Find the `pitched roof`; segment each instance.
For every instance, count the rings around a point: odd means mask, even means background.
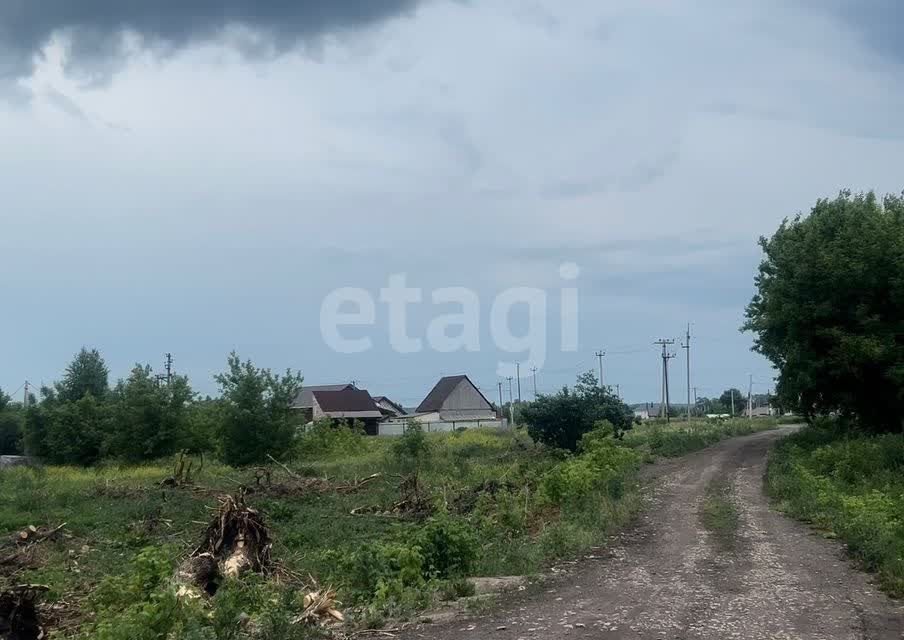
[[[402,406],[385,396],[375,396],[373,399],[378,405],[384,402],[395,408],[396,411],[400,414],[406,414],[406,410]]]
[[[329,414],[353,414],[357,417],[381,417],[382,415],[368,391],[352,388],[339,390],[314,390],[312,394],[318,405],[323,412]]]
[[[470,380],[466,375],[456,375],[441,378],[430,392],[416,409],[416,413],[423,413],[439,411],[448,397],[462,381],[467,381],[477,392],[490,407],[492,405],[478,388]]]
[[[344,384],[316,385],[303,386],[299,391],[295,399],[292,404],[292,408],[299,409],[308,409],[313,407],[312,393],[316,391],[339,391],[347,389],[355,389],[354,385],[349,382]]]

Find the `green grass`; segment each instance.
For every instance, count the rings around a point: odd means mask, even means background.
[[[705,528],[712,536],[718,548],[723,551],[732,551],[736,545],[739,522],[739,514],[732,495],[731,485],[723,480],[717,480],[710,483],[707,487],[701,507],[700,517]]]
[[[274,542],[273,555],[287,576],[312,576],[322,585],[334,585],[353,626],[374,626],[387,617],[404,618],[462,590],[462,576],[537,575],[559,558],[574,557],[625,525],[641,506],[635,471],[647,454],[674,455],[740,432],[736,427],[708,426],[640,428],[620,442],[605,439],[589,444],[583,454],[570,456],[535,444],[523,431],[473,430],[428,436],[430,456],[422,465],[421,482],[438,515],[428,519],[351,514],[354,508],[392,505],[400,499],[399,476],[406,469],[392,452],[395,439],[366,437],[348,433],[306,435],[288,466],[299,475],[347,483],[379,472],[382,476],[355,493],[336,492],[287,493],[255,488],[254,469],[235,469],[208,461],[192,487],[163,488],[158,483],[172,473],[172,460],[141,466],[14,468],[0,473],[0,541],[29,525],[54,527],[66,522],[64,539],[40,544],[25,567],[0,567],[0,588],[13,583],[36,583],[50,586],[46,601],[72,604],[55,638],[94,637],[106,640],[141,640],[159,637],[158,629],[187,638],[237,638],[236,621],[243,612],[267,627],[270,639],[305,637],[310,633],[287,623],[300,608],[293,580],[249,580],[221,589],[209,603],[172,602],[170,583],[176,564],[198,544],[219,495],[238,492],[240,484],[253,488],[246,502],[263,512]],[[271,465],[275,484],[291,480],[279,466]]]
[[[840,430],[835,424],[823,423],[805,429],[781,441],[770,457],[766,478],[766,488],[780,509],[813,525],[829,537],[837,537],[844,541],[850,554],[866,569],[877,574],[880,585],[890,594],[897,597],[904,596],[904,470],[904,436],[897,434],[870,436]]]
[[[681,419],[673,419],[670,423],[651,421],[636,426],[624,435],[624,442],[629,446],[641,449],[652,456],[675,457],[708,447],[726,438],[752,434],[761,431],[776,428],[785,421],[781,418],[761,417],[752,419],[740,418],[725,420],[694,420],[687,422]]]

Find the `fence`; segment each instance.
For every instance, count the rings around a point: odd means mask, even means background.
[[[508,421],[504,419],[500,420],[470,420],[442,422],[421,422],[420,424],[425,432],[450,432],[458,430],[474,428],[499,428],[503,429],[508,427]],[[379,423],[378,428],[378,435],[383,436],[397,436],[403,434],[408,423],[407,421],[392,420]]]

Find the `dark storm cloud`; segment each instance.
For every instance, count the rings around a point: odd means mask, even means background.
[[[303,40],[330,33],[366,26],[411,11],[421,0],[1,0],[0,5],[0,75],[16,76],[28,73],[34,57],[56,32],[66,33],[72,38],[71,63],[76,66],[106,66],[119,53],[123,34],[130,31],[139,34],[145,43],[166,50],[176,50],[192,44],[217,38],[226,27],[244,26],[264,38],[262,50],[278,52],[287,50]]]

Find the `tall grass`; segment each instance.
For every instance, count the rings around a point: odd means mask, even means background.
[[[586,438],[578,455],[535,444],[523,431],[477,429],[444,434],[430,434],[415,448],[397,447],[395,439],[367,437],[351,430],[318,431],[305,435],[285,462],[296,476],[321,477],[339,483],[381,474],[358,492],[279,492],[257,486],[254,469],[236,469],[208,461],[192,487],[164,488],[159,482],[172,473],[172,461],[133,467],[104,466],[92,469],[67,467],[15,468],[0,473],[0,538],[31,525],[54,526],[66,523],[64,540],[42,544],[32,563],[13,574],[0,569],[0,588],[14,581],[50,585],[49,599],[76,602],[87,619],[63,637],[102,637],[120,640],[115,629],[167,629],[168,615],[155,602],[174,606],[168,586],[176,564],[198,543],[219,494],[251,488],[246,500],[263,513],[274,541],[273,555],[291,575],[314,576],[319,582],[337,587],[349,617],[358,624],[377,624],[384,616],[405,617],[443,597],[466,592],[462,580],[467,576],[537,574],[558,558],[571,557],[599,543],[630,520],[641,505],[635,472],[646,455],[676,455],[748,429],[720,424],[639,428],[620,442],[600,432]],[[234,637],[229,616],[243,613],[270,620],[274,630],[297,612],[296,586],[254,579],[218,592],[203,615],[181,609],[172,615],[172,624],[203,627],[205,639]],[[387,509],[401,499],[400,476],[416,469],[434,515],[420,518],[401,515],[352,515],[359,508]],[[155,585],[133,596],[137,606],[125,608],[114,596],[124,584]],[[271,465],[274,482],[288,484],[292,479],[281,467]],[[409,448],[420,456],[416,465],[404,463]],[[153,615],[154,624],[143,623],[145,615]],[[273,638],[295,637],[296,630]]]
[[[653,456],[676,457],[710,446],[724,439],[744,435],[775,428],[784,422],[780,418],[758,417],[753,419],[738,418],[726,420],[693,420],[689,422],[677,419],[668,423],[653,421],[636,426],[625,434],[624,441],[628,446],[643,450]]]
[[[904,470],[904,436],[897,434],[870,436],[841,429],[832,423],[824,422],[805,429],[783,440],[770,457],[766,479],[767,490],[783,511],[810,523],[832,537],[837,536],[845,542],[848,550],[866,569],[877,573],[880,585],[890,594],[899,597],[904,596]]]

